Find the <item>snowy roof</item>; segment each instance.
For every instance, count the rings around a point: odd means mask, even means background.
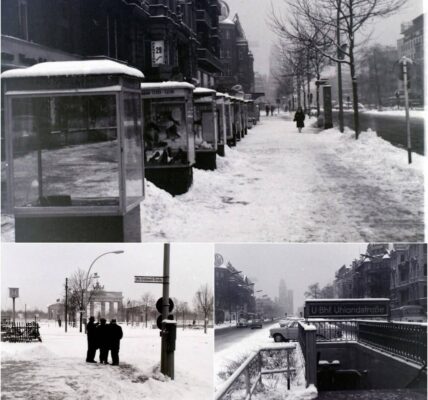
[[[200,87],[198,87],[194,89],[194,94],[211,94],[216,93],[216,91],[212,89]]]
[[[186,82],[170,81],[165,81],[163,82],[147,82],[141,83],[141,89],[164,89],[168,88],[185,89],[190,89],[194,90],[195,86],[191,84]]]
[[[139,78],[144,78],[144,74],[137,69],[111,60],[100,59],[100,60],[66,61],[45,62],[37,64],[27,68],[23,68],[8,70],[1,74],[2,78],[15,78],[38,77],[60,76],[81,75],[123,74],[133,76]]]
[[[222,24],[235,25],[235,23],[232,19],[228,18],[224,18],[226,19],[219,21],[219,24]]]

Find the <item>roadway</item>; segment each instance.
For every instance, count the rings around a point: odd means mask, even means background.
[[[375,114],[363,111],[359,113],[360,121],[360,126],[361,132],[370,129],[375,130],[380,137],[399,147],[407,148],[406,123],[405,117],[402,115],[394,115],[378,113]],[[410,115],[410,123],[412,143],[412,150],[419,154],[424,155],[424,120],[423,118]],[[344,125],[353,129],[354,125],[353,120],[353,112],[345,109],[344,114]],[[338,111],[334,110],[333,111],[334,126],[338,126]]]
[[[232,327],[228,328],[219,329],[215,330],[215,352],[221,351],[232,345],[236,344],[245,339],[250,338],[255,335],[260,334],[260,329],[241,328]],[[266,338],[269,338],[269,329],[278,322],[268,322],[263,324],[262,330],[266,332]]]

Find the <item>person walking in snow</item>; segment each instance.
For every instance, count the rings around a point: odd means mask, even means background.
[[[273,116],[274,115],[275,107],[276,106],[272,105],[270,107],[271,116]]]
[[[294,116],[293,122],[294,120],[296,123],[296,125],[299,131],[300,134],[304,125],[305,115],[301,107],[302,106],[299,106]]]
[[[120,341],[123,336],[123,332],[121,327],[116,323],[116,319],[112,319],[108,327],[108,345],[111,352],[112,361],[112,365],[119,366],[119,357]]]
[[[265,108],[266,116],[270,115],[269,114],[270,108],[268,104],[266,104]]]
[[[99,324],[94,322],[95,320],[93,316],[91,316],[88,323],[86,327],[87,339],[88,343],[88,347],[86,359],[86,362],[92,363],[96,363],[96,361],[94,360],[97,348],[98,348],[97,338],[97,334],[96,330],[98,325]]]

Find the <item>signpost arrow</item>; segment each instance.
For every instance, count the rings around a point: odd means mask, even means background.
[[[168,283],[165,278],[166,277],[160,276],[135,276],[135,283],[154,283],[159,284]]]

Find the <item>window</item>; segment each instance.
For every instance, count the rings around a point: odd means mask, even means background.
[[[404,254],[401,254],[400,259],[401,262],[404,262],[405,261],[405,257]]]

